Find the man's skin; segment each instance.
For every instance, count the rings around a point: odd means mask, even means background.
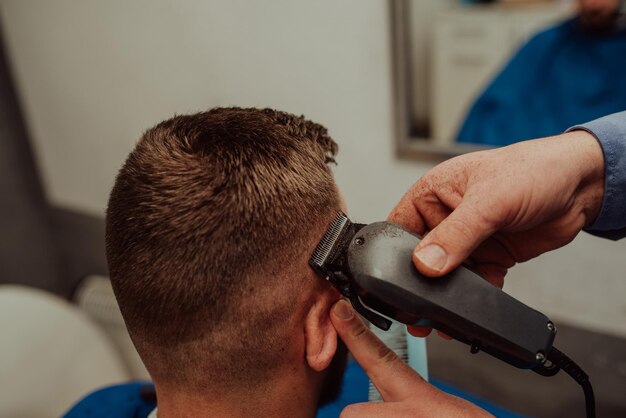
[[[621,0],[578,0],[578,12],[581,22],[586,28],[596,32],[611,30],[618,16]]]
[[[266,382],[253,390],[242,390],[240,394],[228,389],[210,388],[200,393],[195,393],[180,389],[178,386],[154,379],[158,401],[158,417],[179,418],[212,416],[219,417],[291,417],[310,418],[315,416],[318,400],[323,388],[326,374],[331,370],[330,366],[337,349],[337,334],[329,320],[329,313],[332,306],[340,297],[339,293],[326,282],[320,280],[311,269],[308,273],[312,283],[316,283],[316,290],[313,294],[295,302],[300,312],[290,322],[289,326],[293,328],[292,338],[284,344],[284,366],[274,375],[270,376]],[[312,244],[310,248],[304,249],[300,257],[293,261],[301,271],[306,271],[310,255],[316,246]]]
[[[307,271],[311,282],[316,284],[315,293],[307,297],[303,294],[296,304],[302,312],[294,317],[292,337],[291,341],[285,341],[284,360],[284,368],[254,392],[246,391],[240,394],[213,389],[211,394],[182,391],[178,387],[154,380],[157,390],[158,417],[177,418],[211,416],[227,418],[232,417],[299,417],[303,418],[315,416],[321,394],[328,390],[326,378],[333,380],[342,378],[344,371],[333,370],[331,363],[338,350],[337,334],[329,319],[331,307],[342,297],[328,282],[320,280],[316,273],[308,267],[308,261],[317,244],[318,239],[303,250],[298,258],[293,260],[295,270]],[[347,214],[347,209],[343,195],[339,193],[340,209]],[[320,239],[326,230],[319,230]]]
[[[559,136],[523,142],[502,148],[463,155],[449,160],[435,167],[413,185],[390,214],[389,219],[425,236],[415,250],[413,261],[421,273],[434,278],[446,274],[466,261],[494,285],[501,287],[507,270],[516,264],[568,244],[586,226],[591,225],[600,211],[604,190],[604,157],[599,144],[592,135],[584,131],[574,131]],[[354,405],[345,409],[341,417],[461,417],[490,416],[486,412],[471,404],[443,393],[431,386],[387,349],[353,314],[345,301],[340,301],[332,308],[331,319],[337,332],[380,391],[386,402]],[[431,329],[411,328],[411,333],[418,336],[427,336]]]

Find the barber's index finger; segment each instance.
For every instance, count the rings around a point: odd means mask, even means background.
[[[340,300],[333,307],[331,317],[333,325],[355,359],[365,371],[376,387],[385,401],[401,401],[410,397],[421,396],[424,390],[428,390],[430,386],[413,370],[405,363],[389,348],[369,330],[345,300]]]

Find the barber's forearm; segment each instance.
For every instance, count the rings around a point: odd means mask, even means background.
[[[589,232],[609,238],[617,239],[626,236],[626,112],[620,112],[580,125],[571,128],[567,131],[584,130],[592,134],[601,146],[604,158],[604,195],[601,208],[594,222],[586,228]]]

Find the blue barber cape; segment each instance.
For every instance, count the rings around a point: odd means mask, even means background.
[[[65,414],[63,418],[147,418],[155,407],[156,403],[147,396],[142,396],[142,392],[149,392],[154,386],[148,382],[133,382],[109,387],[96,391],[82,399]],[[336,401],[319,409],[316,418],[337,418],[345,407],[350,404],[368,401],[369,380],[362,368],[355,361],[350,361],[345,373],[340,396]],[[495,416],[501,418],[522,418],[522,416],[512,413],[485,400],[454,388],[444,383],[434,381],[433,384],[442,390],[475,403]]]
[[[142,396],[142,392],[148,392],[154,388],[150,382],[133,382],[109,387],[95,391],[81,400],[67,412],[64,418],[146,418],[156,408],[156,403],[148,397]],[[319,409],[316,418],[334,418],[338,417],[342,409],[350,404],[368,401],[369,380],[362,368],[355,361],[350,361],[347,366],[343,381],[341,394],[336,401]]]
[[[584,33],[575,18],[535,35],[521,48],[480,96],[470,110],[457,136],[457,141],[497,146],[510,144],[522,140],[560,134],[571,126],[626,109],[626,29],[602,36],[596,36]]]

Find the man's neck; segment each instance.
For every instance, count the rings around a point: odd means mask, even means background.
[[[176,390],[169,390],[164,388],[157,383],[157,396],[158,418],[193,418],[216,417],[233,418],[257,416],[307,418],[315,416],[319,394],[316,386],[306,382],[311,382],[310,376],[297,376],[298,372],[259,385],[253,392],[229,393],[218,390],[210,390],[205,393],[193,394]]]

